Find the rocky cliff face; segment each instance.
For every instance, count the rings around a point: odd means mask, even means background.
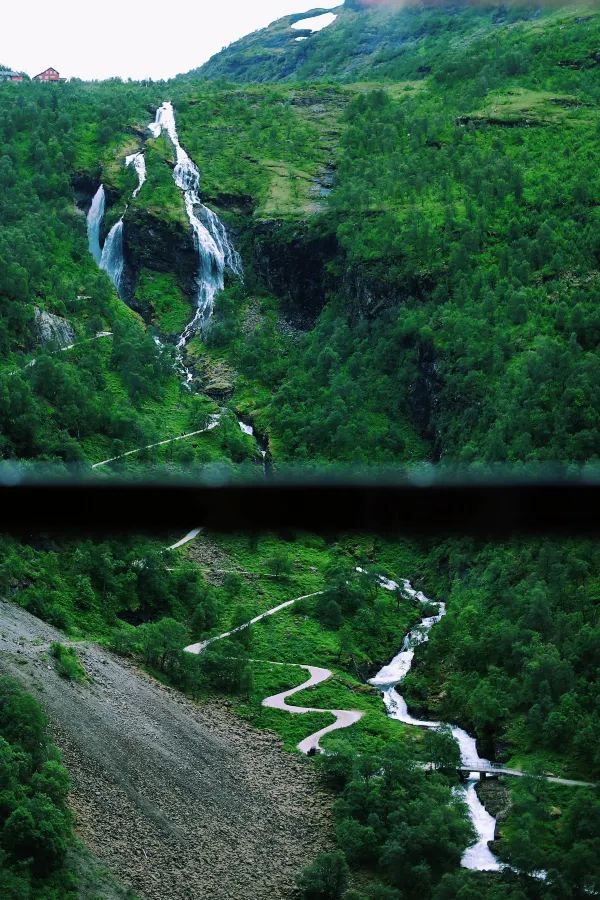
[[[100,181],[100,172],[95,173],[83,171],[77,171],[71,177],[71,182],[77,207],[82,210],[87,214],[91,205],[92,199],[98,189]]]
[[[34,332],[37,344],[43,347],[50,345],[54,345],[60,348],[67,347],[75,341],[75,333],[69,322],[65,319],[49,313],[36,307],[34,314]]]
[[[338,251],[337,238],[332,234],[321,235],[314,232],[307,223],[296,223],[292,225],[275,221],[257,223],[253,228],[250,239],[255,271],[271,292],[282,299],[286,306],[286,314],[292,319],[302,324],[312,324],[325,304],[327,294],[334,284],[327,270],[327,264],[334,259]]]
[[[124,252],[126,267],[126,293],[131,297],[140,271],[143,267],[158,272],[175,273],[182,288],[192,298],[195,291],[195,281],[198,265],[198,257],[194,247],[192,231],[173,222],[163,220],[142,209],[131,208],[127,213],[124,222]]]

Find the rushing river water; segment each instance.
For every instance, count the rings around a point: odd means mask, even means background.
[[[402,589],[405,594],[419,602],[437,609],[437,614],[422,619],[418,626],[406,635],[399,653],[371,679],[370,683],[381,690],[385,706],[390,717],[405,724],[430,729],[444,727],[442,722],[418,719],[410,715],[406,701],[397,689],[412,667],[416,647],[429,640],[429,632],[446,614],[445,603],[431,601],[421,592],[415,591],[406,579],[401,586],[380,576],[381,585],[389,590]],[[461,863],[464,868],[481,871],[496,871],[503,867],[489,848],[488,842],[494,839],[496,821],[486,810],[478,798],[476,785],[480,775],[471,771],[467,784],[459,789],[467,805],[470,817],[477,834],[477,841],[465,851]],[[462,764],[466,768],[472,765],[474,769],[490,767],[490,762],[479,756],[474,738],[461,728],[450,726],[453,735],[459,746]]]

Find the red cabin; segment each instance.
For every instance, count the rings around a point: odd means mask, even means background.
[[[55,68],[50,67],[42,72],[35,76],[33,80],[41,82],[57,82],[61,80],[59,72]]]

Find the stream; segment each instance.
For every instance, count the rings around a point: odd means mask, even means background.
[[[400,585],[380,577],[380,583],[388,590],[401,589],[404,594],[422,604],[437,608],[437,614],[422,619],[420,623],[405,636],[400,652],[368,682],[380,690],[389,717],[408,725],[433,729],[444,727],[444,723],[418,719],[410,715],[405,699],[397,689],[411,669],[414,659],[415,647],[429,640],[429,632],[446,614],[446,603],[430,601],[422,592],[414,590],[406,579]],[[472,824],[477,834],[477,841],[465,851],[461,863],[464,868],[481,871],[499,871],[503,866],[489,848],[488,842],[494,840],[496,821],[487,811],[479,799],[476,789],[480,774],[472,771],[465,786],[458,789],[467,805]],[[478,755],[475,739],[458,726],[449,726],[453,735],[459,746],[462,765],[466,768],[470,766],[477,768],[493,768],[493,764]]]

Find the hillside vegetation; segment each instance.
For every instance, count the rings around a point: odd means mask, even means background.
[[[600,16],[596,6],[440,5],[366,8],[354,1],[337,10],[334,24],[298,43],[293,15],[229,47],[199,70],[166,84],[0,85],[0,459],[78,464],[81,470],[130,450],[143,451],[95,471],[136,475],[158,461],[170,471],[215,464],[258,476],[258,444],[238,426],[241,414],[267,439],[272,463],[386,465],[437,463],[443,468],[550,463],[570,472],[597,464],[599,452],[600,198]],[[535,779],[503,791],[497,852],[526,875],[459,871],[460,856],[472,837],[463,804],[456,800],[456,748],[390,719],[367,679],[394,654],[421,613],[409,598],[384,590],[374,573],[411,580],[449,610],[418,654],[405,693],[416,714],[459,724],[477,736],[480,753],[535,773],[548,771],[589,781],[600,779],[600,706],[593,682],[598,669],[600,560],[593,542],[540,540],[491,546],[463,539],[411,544],[340,535],[201,536],[182,550],[164,551],[180,534],[158,540],[62,541],[46,536],[1,540],[0,592],[74,638],[98,638],[202,703],[223,697],[254,726],[278,732],[287,749],[331,720],[326,712],[293,717],[261,706],[264,697],[302,682],[301,665],[329,666],[334,677],[298,700],[318,709],[357,709],[365,714],[356,727],[326,737],[323,776],[336,793],[337,850],[316,861],[302,879],[303,897],[392,900],[404,897],[577,898],[599,890],[598,802],[594,790],[545,787]],[[220,215],[244,261],[244,279],[228,277],[209,330],[189,343],[187,361],[195,371],[191,390],[183,385],[173,344],[193,315],[197,261],[181,194],[173,182],[173,146],[146,130],[165,98],[173,101],[181,142],[200,169],[202,198]],[[84,216],[100,183],[106,187],[107,207],[102,236],[123,215],[126,281],[121,300],[88,251]],[[0,814],[0,873],[16,897],[54,897],[61,870],[18,869],[2,836],[15,804]],[[181,650],[188,642],[214,637],[285,601],[323,591],[193,658]],[[21,766],[9,747],[5,774],[19,804],[35,802],[35,765]],[[68,346],[41,339],[40,310],[71,330]],[[148,178],[140,194],[125,156],[145,152]],[[203,429],[219,409],[218,428],[160,448],[148,445]],[[57,801],[67,843],[71,835],[63,791]],[[550,873],[546,884],[524,876],[543,869]],[[433,756],[444,760],[436,772],[422,772]]]

